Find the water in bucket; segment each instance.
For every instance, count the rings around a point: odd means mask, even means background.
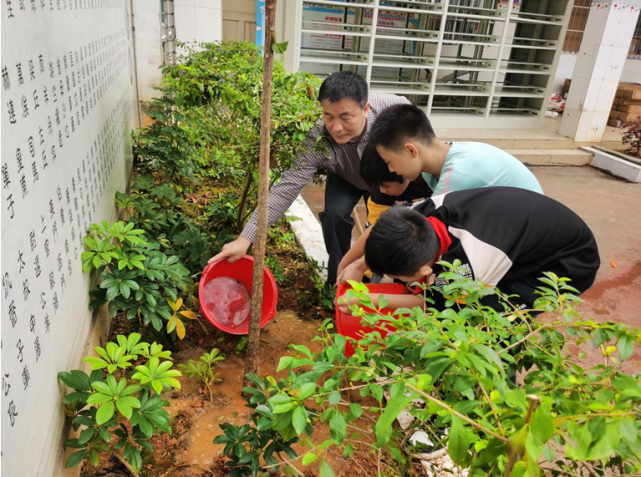
[[[247,319],[249,315],[250,305],[250,295],[246,287],[236,279],[228,277],[219,277],[210,281],[205,285],[204,294],[206,298],[205,302],[208,312],[215,317],[218,322],[226,326],[232,326],[237,327]]]

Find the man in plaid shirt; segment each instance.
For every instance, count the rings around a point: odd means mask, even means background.
[[[410,104],[406,98],[390,94],[368,94],[368,85],[363,78],[350,71],[340,71],[329,76],[321,85],[318,98],[322,106],[323,118],[308,132],[306,141],[302,145],[303,152],[296,158],[293,168],[283,174],[279,183],[272,187],[269,194],[268,227],[272,225],[290,206],[302,190],[312,179],[318,169],[324,169],[330,173],[326,182],[324,211],[319,214],[327,251],[329,255],[328,272],[328,284],[335,284],[338,265],[351,245],[351,236],[354,223],[351,213],[360,199],[369,195],[369,187],[360,175],[360,160],[368,141],[368,129],[382,110],[389,106],[397,104]],[[210,259],[210,263],[225,258],[233,262],[244,256],[256,237],[256,212],[246,225],[239,238],[225,245],[220,253]],[[324,140],[325,147],[315,147],[320,135]]]

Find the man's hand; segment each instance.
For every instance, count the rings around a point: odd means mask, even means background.
[[[209,259],[208,263],[212,263],[220,260],[227,259],[231,263],[236,261],[243,257],[246,253],[251,244],[249,240],[243,237],[239,237],[239,238],[231,242],[224,245],[220,253]]]
[[[341,313],[347,314],[351,314],[349,307],[355,304],[358,304],[358,300],[355,298],[350,299],[352,300],[348,300],[344,297],[340,299],[338,303],[338,307]]]
[[[367,269],[364,258],[362,258],[348,265],[342,270],[339,273],[337,277],[337,283],[343,283],[350,280],[361,282],[364,274]]]

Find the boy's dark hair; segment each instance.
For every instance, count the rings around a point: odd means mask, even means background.
[[[319,91],[318,99],[321,104],[324,99],[328,99],[331,103],[335,103],[344,99],[349,98],[355,101],[364,109],[368,101],[368,86],[366,80],[362,77],[350,71],[339,71],[332,74],[323,81]]]
[[[403,183],[404,179],[403,177],[390,171],[387,165],[377,152],[375,146],[372,142],[369,142],[364,151],[361,159],[360,168],[360,172],[361,176],[366,183],[372,187],[376,187],[385,182],[396,182]]]
[[[374,124],[368,134],[371,142],[391,150],[398,150],[402,148],[405,141],[409,139],[420,139],[428,145],[435,136],[435,134],[430,122],[423,110],[413,105],[407,104],[397,104],[384,109],[378,116]]]
[[[421,267],[435,259],[439,251],[440,243],[435,231],[423,215],[412,209],[404,207],[393,207],[383,213],[374,225],[365,244],[365,251],[366,263],[373,273],[380,275],[388,275],[408,277],[416,274]]]

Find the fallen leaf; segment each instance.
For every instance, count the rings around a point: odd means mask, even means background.
[[[617,268],[616,262],[613,259],[610,263],[612,267],[613,268]]]

